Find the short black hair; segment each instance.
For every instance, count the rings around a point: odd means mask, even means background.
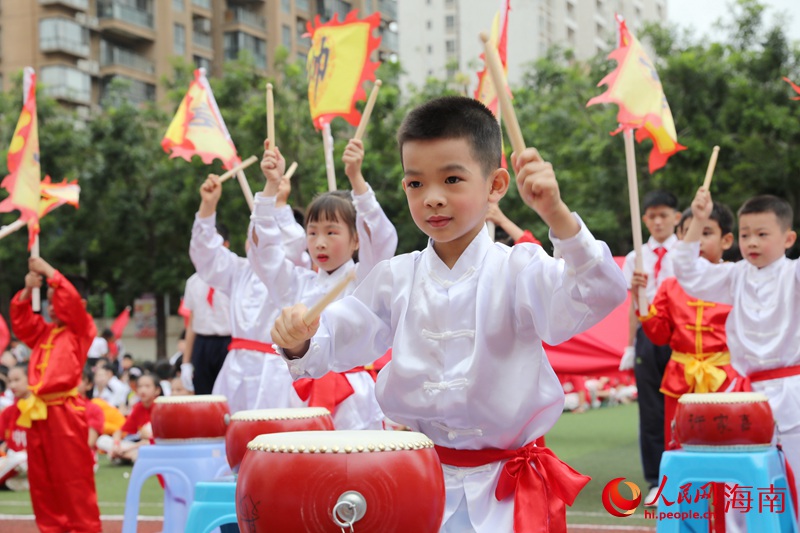
[[[8,369],[9,374],[12,370],[17,369],[21,370],[27,377],[28,373],[28,365],[24,363],[20,363],[22,364],[16,364],[16,365],[9,368]]]
[[[125,353],[122,358],[124,359],[128,359],[132,360],[134,359],[132,355],[129,353]]]
[[[717,222],[721,230],[721,235],[724,236],[729,233],[733,233],[734,219],[731,209],[726,205],[719,202],[714,202],[711,214],[709,218]],[[688,208],[683,211],[678,227],[685,231],[684,225],[686,221],[693,216],[691,208]]]
[[[655,190],[649,192],[644,196],[642,204],[642,210],[645,211],[649,208],[662,207],[667,207],[676,210],[678,209],[678,201],[676,196],[669,192],[661,190]]]
[[[230,233],[226,225],[221,222],[218,221],[216,224],[216,229],[218,234],[222,237],[224,242],[229,240]]]
[[[446,96],[432,100],[413,109],[405,118],[400,127],[397,137],[402,163],[403,147],[406,142],[448,139],[465,139],[471,148],[472,155],[487,177],[501,165],[502,149],[502,134],[496,118],[489,109],[477,100],[461,96]]]
[[[104,328],[100,336],[108,340],[109,339],[113,337],[114,335],[111,329],[107,328]]]
[[[793,210],[788,201],[773,195],[759,195],[746,200],[739,210],[737,214],[740,219],[742,215],[750,214],[771,213],[776,215],[779,224],[782,230],[786,231],[792,227],[793,219]]]
[[[84,300],[88,298],[88,280],[83,276],[72,274],[63,274],[66,279],[76,290],[80,296]]]

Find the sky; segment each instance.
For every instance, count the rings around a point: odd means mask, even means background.
[[[669,21],[684,27],[692,27],[697,35],[707,34],[715,38],[723,35],[713,28],[714,22],[728,13],[735,0],[668,0],[667,4]],[[778,16],[786,21],[787,35],[791,41],[800,41],[800,0],[760,0],[768,7],[765,13],[765,21],[768,27],[772,25]],[[731,17],[726,17],[729,21]]]

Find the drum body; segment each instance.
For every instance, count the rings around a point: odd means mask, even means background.
[[[433,533],[439,530],[444,512],[445,490],[441,464],[430,440],[419,432],[355,431],[302,432],[262,435],[250,443],[240,468],[236,491],[237,514],[240,530],[249,532],[314,533],[349,531],[352,522],[354,531],[382,533]]]
[[[766,396],[759,393],[728,393],[684,394],[678,401],[675,417],[675,434],[678,441],[685,450],[692,451],[750,451],[766,448],[771,445],[774,429],[774,419]]]
[[[151,416],[153,435],[157,443],[196,442],[218,441],[225,438],[228,419],[230,415],[226,397],[219,395],[197,395],[193,396],[181,396],[159,397],[155,400]]]
[[[247,448],[247,444],[259,435],[286,432],[309,431],[330,431],[334,429],[333,422],[329,411],[324,408],[287,408],[283,409],[269,409],[240,411],[233,414],[230,418],[230,423],[226,435],[226,452],[229,465],[233,471],[237,472],[240,464]]]

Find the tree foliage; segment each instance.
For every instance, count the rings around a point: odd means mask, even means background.
[[[222,171],[219,161],[211,165],[168,158],[158,144],[192,77],[192,66],[176,62],[174,78],[164,80],[171,101],[142,109],[112,90],[101,112],[85,123],[40,93],[39,102],[42,171],[57,180],[78,178],[82,189],[80,210],[62,206],[42,220],[42,254],[61,270],[86,274],[96,295],[92,311],[100,312],[97,295],[110,292],[120,306],[147,292],[169,298],[174,312],[186,279],[193,271],[187,252],[192,221],[199,202],[198,188],[207,173]],[[655,51],[656,64],[678,128],[679,141],[689,148],[672,157],[665,168],[652,175],[647,172],[648,145],[636,147],[640,194],[656,188],[672,190],[687,207],[703,177],[713,144],[722,146],[712,188],[715,198],[735,208],[755,193],[773,193],[785,198],[800,212],[800,195],[796,184],[800,169],[800,103],[790,100],[791,90],[781,77],[800,78],[800,51],[778,26],[766,26],[764,6],[755,0],[739,0],[731,13],[724,42],[707,42],[667,26],[649,26],[639,37]],[[515,108],[526,140],[554,164],[565,201],[616,254],[625,254],[632,245],[622,136],[608,135],[615,127],[615,108],[584,105],[600,91],[595,84],[615,66],[602,55],[588,62],[577,62],[570,51],[555,48],[530,66],[520,86],[513,87]],[[266,80],[247,56],[226,64],[225,76],[210,83],[241,158],[262,154],[265,132],[265,82],[275,84],[277,141],[288,163],[298,161],[290,202],[300,209],[327,187],[321,134],[314,129],[308,112],[304,66],[281,53],[277,59],[279,77]],[[438,95],[463,93],[462,85],[431,79],[422,87],[399,88],[400,65],[384,64],[377,73],[384,83],[367,132],[364,173],[399,233],[399,253],[423,247],[427,239],[411,220],[400,183],[402,171],[395,135],[405,114],[414,106]],[[24,230],[0,243],[0,305],[6,306],[11,294],[23,284],[26,256]],[[232,249],[243,255],[249,212],[235,179],[225,184],[219,217],[232,230]],[[521,203],[513,186],[501,206],[511,218],[547,242],[547,229],[535,213]],[[0,143],[7,148],[19,113],[22,92],[19,88],[0,95]],[[333,121],[338,187],[348,188],[340,156],[354,128],[340,120]],[[263,179],[256,164],[246,171],[253,192],[263,188]],[[0,216],[3,225],[14,220],[16,213]]]

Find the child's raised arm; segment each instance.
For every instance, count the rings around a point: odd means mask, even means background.
[[[697,192],[691,206],[693,216],[683,240],[685,242],[694,242],[699,241],[702,235],[703,228],[710,217],[713,207],[713,202],[710,193],[707,189],[700,187]]]
[[[284,158],[277,147],[270,147],[270,140],[265,140],[264,144],[265,150],[260,165],[262,171],[267,181],[263,192],[264,196],[273,197],[277,196],[281,186],[281,182],[285,169],[286,162]]]
[[[348,143],[343,155],[342,160],[345,165],[345,172],[350,182],[354,195],[360,195],[366,193],[368,189],[367,184],[361,171],[365,153],[362,140],[351,139]]]
[[[571,214],[568,208],[561,198],[558,185],[552,164],[543,160],[536,148],[527,148],[519,154],[513,153],[511,157],[513,166],[515,170],[517,186],[521,197],[526,204],[534,210],[551,229],[555,237],[563,240],[575,236],[580,230],[580,224]]]

